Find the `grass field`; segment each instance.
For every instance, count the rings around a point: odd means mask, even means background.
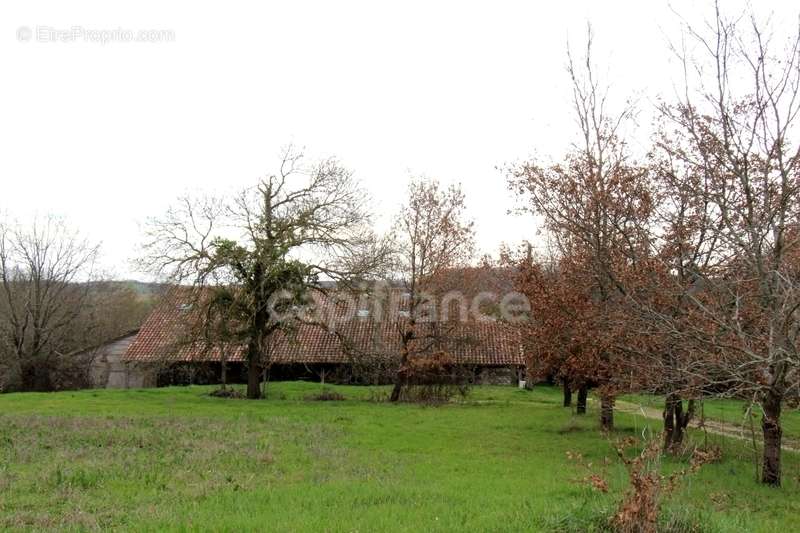
[[[95,530],[113,528],[126,530],[429,531],[586,531],[612,513],[625,485],[625,470],[615,462],[611,444],[598,433],[595,413],[576,419],[560,405],[560,391],[546,386],[523,392],[510,387],[477,387],[465,402],[435,408],[374,402],[371,388],[336,387],[348,400],[337,402],[306,401],[305,397],[322,386],[308,383],[273,383],[268,400],[252,402],[208,397],[208,387],[0,395],[0,528]],[[666,508],[675,521],[700,526],[700,531],[793,531],[800,513],[800,456],[784,453],[784,488],[777,490],[756,485],[751,452],[744,443],[717,437],[710,438],[724,449],[724,459],[685,479]],[[612,458],[608,473],[612,491],[599,494],[577,480],[585,473],[566,457],[567,450],[580,453],[596,464]],[[616,437],[641,434],[653,422],[618,413]],[[666,470],[685,466],[673,459],[664,464]]]

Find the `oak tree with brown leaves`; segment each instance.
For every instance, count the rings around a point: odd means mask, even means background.
[[[685,25],[691,48],[675,48],[685,75],[685,89],[679,103],[661,108],[670,125],[671,141],[661,146],[668,157],[680,162],[694,177],[696,183],[686,190],[691,201],[703,207],[706,214],[701,226],[714,243],[711,262],[686,265],[696,287],[685,293],[695,318],[675,330],[705,356],[704,376],[727,394],[754,400],[762,408],[763,453],[761,479],[767,485],[781,484],[781,406],[798,395],[800,384],[800,313],[800,270],[797,263],[800,256],[800,143],[800,24],[784,39],[774,34],[770,25],[760,22],[754,15],[731,18],[722,13],[718,4],[713,19],[701,29]]]
[[[434,180],[418,179],[410,182],[407,201],[395,219],[396,265],[396,276],[405,290],[404,316],[396,323],[401,350],[399,364],[390,398],[392,402],[400,400],[404,388],[409,382],[413,370],[412,366],[415,356],[438,351],[447,342],[449,323],[440,319],[440,298],[450,282],[455,269],[467,266],[473,254],[474,232],[473,222],[467,218],[464,193],[458,185],[444,187]]]
[[[544,224],[561,256],[559,268],[580,278],[575,290],[583,290],[591,314],[590,327],[581,331],[591,347],[584,361],[597,374],[601,403],[601,426],[606,430],[613,428],[613,399],[620,389],[620,382],[615,378],[621,373],[627,353],[620,348],[619,336],[625,333],[625,324],[618,314],[626,303],[626,278],[633,277],[640,261],[649,254],[646,228],[652,211],[652,197],[646,169],[632,161],[621,133],[631,117],[632,109],[628,107],[615,116],[608,111],[608,96],[596,78],[591,60],[592,34],[589,30],[586,54],[580,67],[569,54],[568,72],[572,81],[574,110],[579,126],[580,139],[561,163],[549,164],[529,162],[514,170],[509,177],[510,188],[522,198],[526,210],[543,218]]]

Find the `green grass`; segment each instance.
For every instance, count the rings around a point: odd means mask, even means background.
[[[372,401],[377,389],[364,387],[333,387],[348,399],[340,402],[305,401],[305,397],[322,389],[318,383],[271,383],[269,399],[255,402],[208,397],[209,387],[0,395],[0,529],[68,529],[285,531],[587,531],[611,513],[625,486],[626,473],[614,460],[611,442],[598,434],[595,411],[577,419],[560,406],[560,391],[546,386],[523,392],[510,387],[477,387],[466,401],[440,407],[389,404]],[[703,531],[792,531],[800,509],[797,454],[784,454],[784,487],[778,491],[755,484],[751,454],[745,444],[718,437],[713,441],[724,448],[724,459],[685,479],[667,506],[666,513],[703,525]],[[565,456],[567,451],[579,453],[595,464],[612,459],[607,475],[612,491],[599,494],[578,481],[585,473]],[[653,422],[618,413],[616,438],[644,433]],[[686,466],[677,460],[666,460],[665,470]]]

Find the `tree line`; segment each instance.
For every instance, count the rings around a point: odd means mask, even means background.
[[[45,217],[26,225],[7,219],[0,220],[0,392],[19,391],[47,391],[92,387],[90,368],[94,358],[91,348],[136,329],[148,311],[151,304],[125,283],[112,281],[96,267],[99,245],[90,243],[59,218]]]
[[[560,162],[530,161],[509,171],[509,187],[521,199],[521,209],[540,215],[547,231],[547,248],[535,258],[521,259],[520,289],[529,295],[534,308],[526,333],[534,371],[560,380],[568,393],[576,389],[584,402],[587,388],[597,389],[601,403],[601,426],[612,429],[614,399],[623,392],[648,391],[664,394],[664,450],[679,451],[698,398],[719,395],[750,400],[762,410],[763,454],[760,479],[767,485],[781,484],[781,410],[800,396],[800,355],[798,351],[800,292],[799,202],[800,146],[797,139],[800,108],[800,29],[787,36],[776,35],[753,15],[730,18],[717,7],[713,18],[703,29],[685,25],[685,41],[672,49],[682,68],[682,84],[673,100],[662,100],[656,107],[655,133],[646,154],[636,159],[624,134],[633,116],[633,108],[611,112],[607,92],[596,77],[590,31],[584,56],[567,62],[580,141]]]

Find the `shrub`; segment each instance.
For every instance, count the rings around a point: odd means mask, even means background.
[[[608,521],[609,530],[619,533],[655,533],[659,531],[692,532],[701,530],[696,522],[688,520],[683,516],[672,515],[662,516],[661,509],[664,499],[673,492],[680,480],[687,475],[695,472],[703,465],[718,459],[718,450],[707,450],[695,449],[690,460],[690,466],[667,475],[661,474],[661,445],[657,439],[648,440],[640,453],[631,458],[627,458],[627,452],[637,444],[637,439],[630,437],[617,443],[616,452],[627,471],[630,485],[613,515]],[[585,470],[585,475],[579,481],[592,487],[597,491],[605,493],[609,491],[609,485],[607,481],[609,462],[607,458],[599,465],[588,462],[578,453],[567,452],[568,458],[578,463]]]
[[[635,439],[630,438],[622,441],[617,447],[617,454],[627,469],[631,486],[622,501],[612,522],[616,531],[623,533],[654,533],[658,531],[659,511],[663,499],[674,491],[679,481],[688,474],[696,472],[703,465],[717,459],[714,452],[695,449],[692,455],[689,468],[676,471],[668,476],[661,474],[661,445],[656,439],[650,440],[638,456],[628,460],[625,455],[626,450],[635,444]],[[673,526],[683,528],[686,524],[676,522]],[[684,532],[688,529],[678,529]]]
[[[406,374],[406,384],[401,395],[402,401],[432,405],[446,403],[456,396],[464,397],[468,394],[471,375],[467,369],[455,363],[451,355],[444,352],[439,352],[432,355],[419,355],[410,357]]]
[[[245,398],[243,394],[237,390],[230,388],[221,388],[213,391],[208,394],[213,397],[228,398],[234,398],[238,399]]]

